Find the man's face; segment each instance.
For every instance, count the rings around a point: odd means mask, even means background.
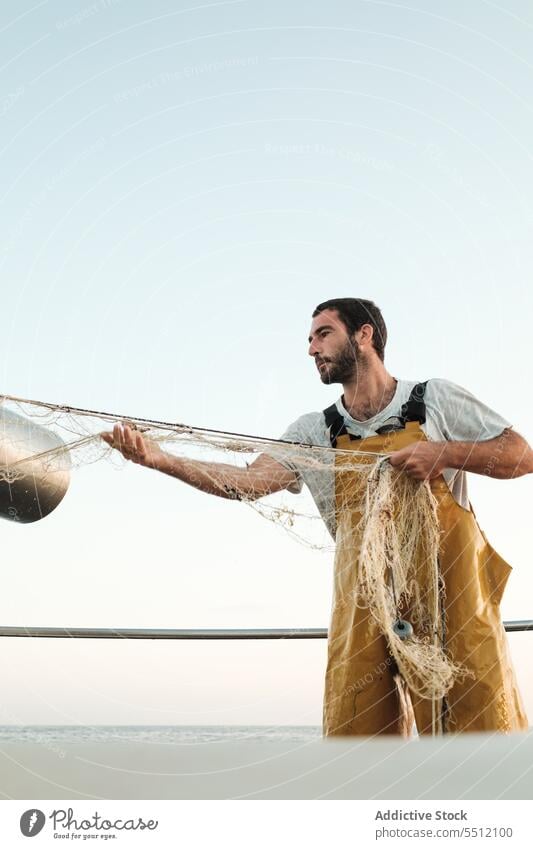
[[[346,327],[340,319],[336,310],[325,310],[313,319],[310,332],[308,354],[314,358],[322,382],[326,384],[343,383],[353,379],[361,362],[361,355],[358,343],[354,337],[349,337]]]

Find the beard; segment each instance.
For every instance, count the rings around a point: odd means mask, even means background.
[[[349,340],[337,355],[327,358],[317,358],[318,362],[327,364],[319,371],[321,381],[326,384],[340,383],[344,383],[354,378],[358,371],[361,371],[363,367],[363,359],[361,356],[359,346],[356,340]]]

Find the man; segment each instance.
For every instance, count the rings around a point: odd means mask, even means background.
[[[282,439],[340,449],[388,454],[391,466],[420,481],[429,481],[437,502],[442,544],[439,550],[439,566],[447,597],[442,613],[442,646],[451,658],[469,668],[471,677],[454,685],[447,698],[439,701],[438,728],[440,732],[486,730],[513,731],[527,727],[499,613],[499,604],[511,568],[489,545],[468,503],[465,472],[469,471],[498,478],[513,478],[533,471],[533,451],[507,421],[459,386],[445,380],[431,379],[421,383],[394,378],[383,365],[387,331],[381,312],[372,301],[342,297],[317,305],[312,317],[308,354],[313,357],[323,384],[342,383],[343,395],[325,411],[303,415],[284,432]],[[228,498],[257,498],[286,488],[297,493],[306,482],[333,537],[337,539],[333,611],[329,634],[324,711],[325,736],[405,732],[405,693],[398,685],[398,671],[369,611],[361,607],[356,598],[358,556],[354,533],[354,495],[347,510],[338,468],[329,476],[294,459],[286,461],[263,454],[246,469],[173,457],[129,427],[118,425],[104,439],[132,461],[170,474],[206,492]],[[431,701],[412,698],[419,733],[435,733],[435,706]]]

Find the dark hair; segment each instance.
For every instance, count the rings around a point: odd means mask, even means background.
[[[374,331],[372,340],[374,349],[382,361],[384,360],[384,351],[387,339],[387,329],[381,312],[375,303],[369,300],[353,298],[334,298],[317,305],[312,315],[313,318],[327,309],[336,310],[340,318],[345,325],[350,336],[360,329],[365,323],[372,326]]]

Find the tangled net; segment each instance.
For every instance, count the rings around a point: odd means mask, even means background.
[[[230,489],[232,470],[245,467],[261,453],[296,471],[307,483],[311,476],[322,482],[315,500],[322,515],[309,508],[309,500],[302,495],[296,501],[284,491],[258,499],[244,490],[238,499],[312,548],[332,549],[324,533],[323,519],[333,536],[336,528],[335,465],[341,463],[343,475],[351,474],[364,495],[360,519],[353,529],[353,541],[360,553],[357,586],[353,588],[357,603],[368,608],[387,640],[402,677],[411,691],[422,698],[440,699],[466,671],[449,659],[441,647],[442,584],[438,572],[439,530],[435,501],[428,484],[421,484],[392,468],[384,456],[361,451],[300,444],[157,421],[0,396],[0,512],[3,506],[2,494],[18,482],[37,481],[42,491],[67,489],[70,470],[105,459],[123,465],[127,462],[101,438],[102,432],[109,432],[117,421],[129,421],[166,452],[186,460],[191,467],[200,464],[204,473],[212,469],[213,491]],[[405,609],[416,633],[403,640],[393,626]]]
[[[390,650],[411,693],[423,699],[442,699],[457,680],[471,674],[465,667],[450,660],[441,646],[442,630],[442,614],[445,591],[439,572],[438,558],[440,537],[436,501],[428,485],[421,485],[408,476],[397,472],[379,458],[371,469],[365,489],[365,504],[361,519],[357,604],[368,608],[388,642]],[[394,627],[402,610],[413,630],[413,635],[406,639]]]
[[[244,470],[262,454],[266,454],[286,467],[297,468],[305,481],[309,475],[319,482],[319,514],[310,498],[304,494],[297,499],[285,490],[259,499],[244,489],[237,500],[283,529],[300,542],[314,549],[333,551],[335,512],[333,495],[335,457],[339,452],[328,447],[298,444],[280,440],[195,427],[189,425],[89,410],[3,395],[0,399],[0,481],[35,480],[43,487],[63,486],[66,492],[69,472],[105,460],[115,468],[123,468],[128,462],[101,438],[102,432],[109,432],[117,422],[127,422],[167,453],[181,459],[192,471],[197,464],[212,482],[212,491],[227,495],[232,488],[232,472],[239,468]],[[362,464],[359,452],[342,452],[348,455],[349,468],[356,472],[366,471],[367,466]]]

